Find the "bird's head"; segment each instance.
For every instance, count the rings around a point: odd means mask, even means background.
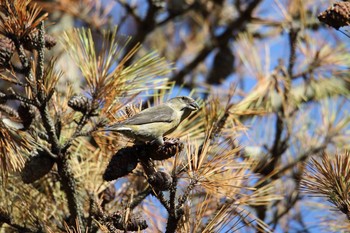
[[[198,110],[199,108],[198,104],[195,101],[195,100],[189,97],[185,96],[181,96],[170,99],[166,103],[169,105],[173,108],[178,109],[176,110],[190,112]]]

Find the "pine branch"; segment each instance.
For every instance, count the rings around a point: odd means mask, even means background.
[[[299,30],[298,28],[294,28],[291,26],[289,34],[289,55],[289,59],[288,68],[287,73],[288,71],[289,78],[293,77],[293,69],[295,65],[296,59],[296,53],[297,41]]]
[[[63,157],[58,158],[57,163],[58,171],[62,185],[62,187],[66,195],[68,202],[68,206],[70,214],[71,214],[70,219],[70,224],[73,224],[76,220],[84,233],[85,229],[85,223],[83,217],[84,217],[83,212],[84,214],[83,209],[80,200],[79,201],[80,194],[79,194],[75,178],[68,160],[67,156]]]
[[[37,71],[35,75],[36,75],[36,82],[37,86],[36,88],[38,92],[38,101],[42,103],[46,97],[45,94],[45,93],[42,89],[43,85],[44,67],[44,56],[45,42],[44,38],[45,34],[44,27],[44,23],[40,21],[39,36],[38,34],[39,39],[38,43],[39,45],[38,54],[38,58],[36,71]]]

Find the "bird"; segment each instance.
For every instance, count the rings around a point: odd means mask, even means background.
[[[136,143],[148,142],[155,143],[159,145],[164,145],[163,136],[167,135],[173,132],[179,125],[186,118],[193,112],[199,109],[199,106],[193,98],[185,96],[179,96],[170,99],[162,104],[148,108],[129,118],[124,121],[113,124],[104,128],[103,131],[119,132],[129,138],[134,139]]]

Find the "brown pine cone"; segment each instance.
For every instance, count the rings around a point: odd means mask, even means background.
[[[6,37],[0,37],[0,69],[2,68],[6,68],[8,65],[10,61],[15,50],[15,48],[14,44],[12,40]]]
[[[318,15],[318,19],[322,22],[327,24],[332,27],[333,27],[338,30],[341,27],[350,25],[350,2],[339,2],[335,3],[325,11],[321,13]]]

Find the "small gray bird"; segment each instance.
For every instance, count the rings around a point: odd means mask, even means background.
[[[198,110],[199,108],[198,104],[192,98],[184,96],[180,96],[171,99],[160,105],[148,108],[144,110],[124,121],[110,126],[104,129],[104,131],[111,131],[118,132],[130,138],[135,139],[135,142],[144,142],[148,141],[162,145],[164,145],[163,136],[167,135],[174,131],[182,121],[190,115],[192,111]]]

